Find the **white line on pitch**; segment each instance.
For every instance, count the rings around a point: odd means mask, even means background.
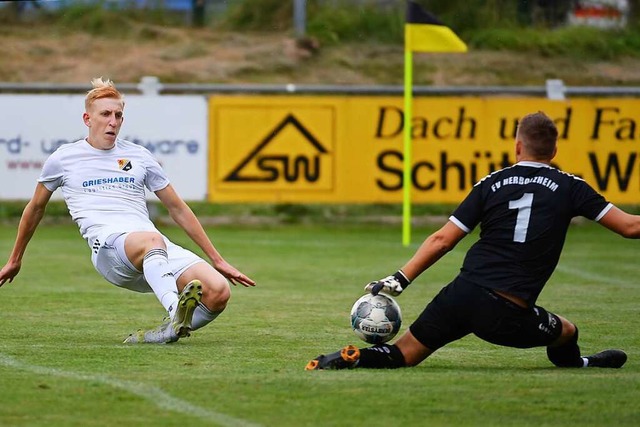
[[[586,279],[591,281],[622,286],[627,286],[631,283],[629,281],[610,276],[606,276],[594,273],[589,272],[583,269],[578,268],[570,267],[564,264],[560,264],[556,267],[558,271],[576,276],[580,278]]]
[[[97,382],[137,395],[149,401],[161,409],[167,410],[193,416],[208,422],[212,422],[224,427],[260,427],[260,425],[203,408],[170,395],[159,388],[135,382],[115,379],[100,375],[90,375],[23,363],[0,352],[0,365],[42,375],[47,375],[84,381]]]

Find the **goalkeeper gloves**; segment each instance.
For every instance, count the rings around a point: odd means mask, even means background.
[[[377,295],[381,292],[393,296],[399,296],[402,292],[411,282],[400,269],[399,270],[392,275],[379,280],[368,283],[365,287],[365,290],[373,295]]]

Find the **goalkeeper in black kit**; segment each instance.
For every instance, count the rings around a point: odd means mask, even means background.
[[[468,251],[459,274],[437,294],[406,332],[393,344],[384,344],[362,349],[350,345],[334,353],[319,356],[307,363],[306,370],[358,368],[397,368],[417,365],[440,348],[471,333],[490,343],[517,348],[546,347],[548,359],[556,366],[566,368],[596,367],[605,368],[622,368],[628,357],[622,350],[612,349],[582,357],[578,343],[578,327],[570,321],[537,305],[536,300],[557,265],[571,219],[577,216],[586,217],[627,238],[640,238],[640,216],[628,214],[607,201],[582,179],[554,168],[550,164],[557,151],[558,130],[552,120],[542,112],[526,115],[519,123],[515,143],[516,164],[490,174],[478,182],[442,228],[428,237],[408,262],[393,275],[366,285],[365,289],[375,295],[380,292],[395,296],[400,295],[409,284],[450,250],[479,224],[481,229],[479,239]]]

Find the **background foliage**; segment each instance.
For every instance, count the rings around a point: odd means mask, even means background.
[[[529,0],[424,0],[419,2],[459,34],[474,49],[502,50],[537,53],[545,55],[582,58],[609,59],[627,56],[640,57],[640,28],[638,21],[639,0],[630,0],[630,19],[627,28],[619,30],[606,30],[582,27],[567,27],[563,25],[567,11],[573,2],[568,0],[545,2]],[[23,22],[30,25],[37,21],[54,23],[60,31],[85,31],[91,34],[119,37],[130,36],[153,38],[156,33],[149,25],[189,25],[189,19],[183,14],[157,7],[161,2],[148,2],[148,8],[131,7],[135,2],[113,2],[100,0],[93,2],[69,2],[68,6],[55,10],[35,9],[27,16],[10,7],[0,8],[0,23]],[[347,1],[307,0],[307,36],[316,39],[325,45],[356,41],[399,45],[403,42],[404,0],[353,0]],[[209,7],[204,24],[211,28],[238,31],[273,32],[293,31],[293,0],[238,0],[226,3],[224,9]]]

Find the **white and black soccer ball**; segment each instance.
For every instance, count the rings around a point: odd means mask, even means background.
[[[379,344],[384,343],[392,339],[400,329],[402,318],[400,307],[392,297],[382,294],[374,295],[367,293],[358,299],[354,304],[351,310],[351,324],[354,332],[358,337],[366,342],[373,344]]]

